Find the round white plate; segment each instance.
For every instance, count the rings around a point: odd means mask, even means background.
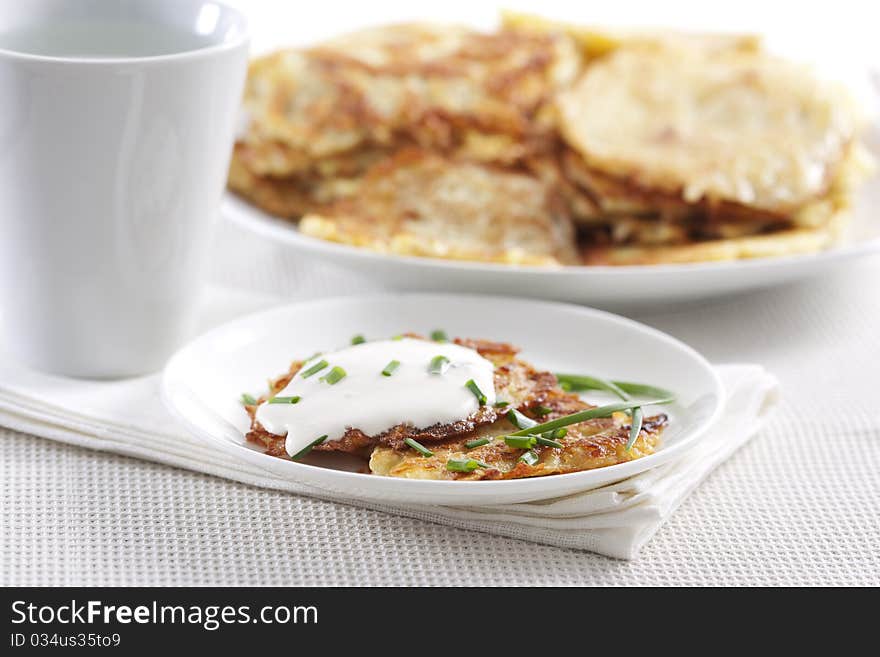
[[[876,175],[861,192],[852,223],[844,240],[832,249],[815,254],[725,262],[713,262],[679,265],[628,266],[570,266],[557,269],[459,261],[381,254],[363,249],[330,242],[301,234],[295,224],[272,217],[228,192],[224,200],[223,213],[230,220],[285,247],[291,257],[310,257],[342,267],[394,289],[470,292],[524,296],[582,303],[609,308],[628,308],[638,304],[679,302],[768,287],[820,274],[835,266],[859,256],[880,252],[880,178]]]
[[[722,408],[723,388],[713,368],[694,350],[671,337],[644,325],[600,311],[563,304],[497,297],[438,294],[393,294],[354,298],[338,298],[298,303],[241,318],[197,338],[173,357],[164,371],[163,392],[168,406],[185,421],[195,435],[223,451],[274,474],[323,489],[367,500],[445,504],[496,504],[547,499],[610,483],[662,464],[693,446],[706,432]],[[469,482],[410,480],[364,474],[353,471],[364,462],[315,453],[303,464],[268,456],[244,440],[250,422],[239,401],[243,391],[257,396],[265,391],[267,379],[285,372],[291,360],[345,346],[356,333],[372,339],[413,331],[424,334],[441,327],[451,336],[479,337],[510,342],[523,348],[522,356],[540,368],[648,383],[668,388],[677,393],[678,403],[662,408],[671,418],[660,449],[653,455],[624,464],[583,472],[518,480]]]

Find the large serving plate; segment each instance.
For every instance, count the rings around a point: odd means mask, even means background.
[[[292,258],[307,257],[341,267],[394,289],[432,291],[469,292],[524,296],[573,302],[609,308],[625,308],[644,303],[679,302],[769,287],[821,274],[854,258],[880,252],[880,179],[875,178],[862,192],[853,222],[844,240],[832,249],[814,254],[724,262],[713,262],[677,265],[625,266],[570,266],[553,269],[525,266],[456,261],[383,254],[302,235],[293,224],[273,217],[230,194],[224,199],[223,212],[228,219],[285,247]]]
[[[204,442],[243,461],[290,480],[365,500],[450,504],[494,504],[547,499],[610,483],[665,463],[696,444],[707,433],[722,407],[724,390],[713,368],[694,350],[671,337],[644,325],[604,312],[566,304],[519,299],[445,294],[393,294],[356,298],[339,298],[298,303],[241,318],[203,335],[179,351],[166,366],[163,389],[167,404]],[[315,453],[300,463],[268,456],[245,441],[249,420],[239,401],[242,391],[257,395],[266,390],[266,379],[283,373],[291,360],[348,345],[352,335],[363,334],[370,340],[412,330],[425,334],[443,327],[450,335],[488,338],[511,342],[523,348],[523,357],[541,368],[649,383],[670,389],[678,395],[677,404],[662,407],[671,419],[660,449],[654,455],[619,465],[577,473],[508,481],[432,481],[391,478],[355,472],[365,464]]]

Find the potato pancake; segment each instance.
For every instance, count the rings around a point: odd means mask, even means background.
[[[847,219],[847,213],[841,212],[828,226],[816,228],[787,228],[764,234],[748,235],[732,238],[652,245],[639,244],[598,246],[590,244],[584,246],[582,254],[584,265],[632,266],[637,265],[679,264],[801,255],[819,251],[833,244],[838,238],[843,225]]]
[[[327,208],[324,213],[306,215],[299,224],[303,234],[386,253],[492,262],[544,265],[574,264],[578,262],[572,224],[558,196],[534,177],[476,164],[457,162],[424,151],[409,149],[371,170],[360,184],[356,195]]]
[[[792,215],[784,218],[756,212],[730,204],[717,207],[704,203],[697,206],[693,215],[645,215],[617,216],[605,223],[598,221],[590,228],[592,235],[581,240],[583,263],[589,265],[639,265],[676,264],[790,256],[811,253],[825,249],[837,242],[845,231],[851,216],[854,189],[874,170],[873,161],[862,147],[857,144],[847,150],[843,163],[838,168],[827,193],[822,197],[805,205]]]
[[[315,173],[327,158],[344,161],[337,156],[365,150],[387,152],[412,144],[440,152],[455,153],[477,161],[512,163],[531,150],[543,148],[554,127],[544,115],[557,90],[571,82],[579,72],[580,58],[572,41],[565,36],[500,32],[486,34],[455,25],[405,24],[374,28],[343,36],[310,49],[280,51],[256,60],[250,67],[244,102],[251,124],[240,142],[248,145],[246,166],[256,175],[286,176],[296,173]]]
[[[478,438],[503,436],[517,430],[505,417],[512,408],[537,421],[547,421],[594,407],[575,394],[563,391],[553,373],[538,370],[518,357],[518,349],[509,344],[485,340],[455,339],[455,344],[472,349],[493,364],[496,399],[508,402],[504,407],[482,406],[469,417],[457,422],[429,427],[397,425],[378,435],[367,435],[355,427],[348,428],[342,439],[317,445],[315,451],[341,451],[369,458],[372,471],[377,474],[415,478],[478,479],[503,479],[546,475],[600,467],[630,460],[652,453],[666,424],[666,415],[645,418],[640,436],[628,452],[625,448],[629,435],[629,418],[622,412],[608,418],[595,419],[569,426],[567,435],[561,439],[564,448],[541,446],[533,448],[539,460],[531,466],[517,460],[525,450],[508,447],[502,439],[468,451],[463,443]],[[303,361],[294,361],[287,373],[270,382],[270,392],[246,408],[251,418],[251,429],[246,439],[260,445],[272,456],[289,459],[285,447],[285,436],[268,433],[256,419],[256,406],[284,389],[301,368]],[[445,468],[446,459],[465,453],[467,458],[478,458],[492,467],[469,473],[452,473]],[[404,443],[409,437],[435,451],[435,457],[424,457]],[[408,333],[407,337],[422,338]]]
[[[764,54],[723,51],[703,58],[675,47],[619,50],[590,65],[578,82],[559,96],[560,127],[568,144],[581,155],[588,167],[647,190],[673,195],[686,203],[709,201],[735,203],[759,210],[785,215],[824,195],[856,132],[859,123],[842,90],[817,79],[802,67]]]
[[[466,438],[451,439],[430,446],[433,456],[423,456],[414,450],[377,446],[370,457],[370,471],[379,475],[415,479],[484,480],[514,479],[568,473],[604,467],[634,460],[653,453],[658,445],[660,436],[667,423],[666,415],[657,415],[645,420],[638,438],[630,449],[626,449],[629,436],[630,418],[623,412],[612,417],[584,422],[569,428],[567,435],[560,442],[563,447],[537,446],[531,449],[538,457],[535,463],[530,464],[520,460],[525,450],[512,447],[504,443],[503,436],[517,430],[505,418],[492,425],[482,427]],[[446,464],[450,460],[475,460],[486,465],[469,472],[450,472]],[[472,449],[467,448],[466,442],[483,437],[493,438],[488,444]]]

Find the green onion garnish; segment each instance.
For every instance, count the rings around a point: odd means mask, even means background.
[[[574,391],[595,390],[604,390],[612,393],[625,400],[630,395],[639,395],[660,398],[674,398],[675,394],[665,389],[644,384],[619,381],[608,381],[595,377],[583,375],[561,374],[557,373],[557,379],[565,389]]]
[[[396,360],[391,360],[385,367],[381,372],[383,376],[389,377],[398,369],[400,365],[400,361]]]
[[[495,409],[496,408],[502,408],[510,405],[510,402],[506,401],[499,401],[494,404]]]
[[[566,436],[568,432],[568,428],[562,428],[546,432],[541,435],[545,438],[552,439],[556,439],[561,438]]]
[[[442,330],[435,330],[431,332],[430,337],[432,341],[441,342],[447,342],[448,340],[447,334]]]
[[[429,457],[435,454],[429,450],[412,438],[408,438],[403,442],[407,445],[415,450],[421,454],[422,456]]]
[[[520,456],[519,460],[527,464],[527,465],[534,466],[539,460],[538,455],[533,451],[528,451]]]
[[[298,460],[302,458],[308,454],[314,447],[320,445],[326,440],[328,436],[324,435],[314,441],[308,445],[303,449],[290,457],[293,460]]]
[[[351,344],[353,345],[357,345],[362,344],[366,342],[364,336],[359,334],[359,335],[354,336],[351,340]]]
[[[642,395],[669,398],[671,402],[674,398],[673,393],[664,389],[644,384],[618,381],[608,381],[594,377],[582,375],[557,374],[557,378],[562,386],[568,390],[605,390],[613,393],[624,400],[629,400],[631,395]],[[643,423],[643,412],[640,406],[632,407],[630,434],[625,450],[629,451],[637,439]]]
[[[471,379],[466,382],[465,386],[474,394],[478,401],[481,406],[486,404],[487,400],[486,396],[480,389],[473,379]]]
[[[469,441],[464,444],[467,449],[473,449],[487,444],[491,442],[493,438],[487,437],[476,439]]]
[[[519,429],[527,429],[536,426],[538,423],[515,409],[510,409],[506,415],[507,419],[515,426]]]
[[[324,381],[331,385],[334,385],[347,376],[346,372],[343,368],[338,366],[334,366],[328,373],[320,379]]]
[[[673,398],[660,398],[640,401],[624,401],[581,411],[518,431],[509,435],[516,436],[523,436],[531,434],[540,434],[595,418],[609,417],[616,412],[634,409],[642,406],[666,404],[673,402]]]
[[[641,407],[633,409],[631,420],[630,434],[625,450],[629,451],[632,447],[637,439],[641,430],[643,418],[643,412]]]
[[[392,337],[392,340],[397,341],[399,341],[403,339],[405,337],[401,334],[400,334]]]
[[[510,436],[505,436],[504,440],[507,445],[516,448],[529,449],[533,447],[537,444],[537,438],[534,436],[522,436],[512,435]]]
[[[448,471],[459,472],[471,472],[479,468],[489,468],[490,466],[480,461],[472,459],[457,460],[455,459],[448,459],[446,466]]]
[[[328,362],[322,359],[322,360],[316,363],[303,372],[301,375],[304,379],[310,377],[328,366]]]
[[[243,393],[241,396],[241,400],[244,405],[254,405],[258,402],[253,396],[247,393]]]
[[[301,398],[300,396],[277,396],[269,399],[268,402],[270,404],[295,404],[299,402]]]
[[[531,409],[534,413],[540,417],[546,416],[553,412],[551,408],[539,405]]]
[[[546,437],[544,435],[536,437],[537,444],[556,448],[562,448],[563,444],[557,441]]]
[[[446,356],[440,355],[436,355],[430,362],[428,368],[429,373],[439,375],[444,373],[448,367],[450,362]]]

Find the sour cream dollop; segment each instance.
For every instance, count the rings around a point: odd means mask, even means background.
[[[295,455],[322,436],[328,441],[340,440],[348,428],[356,428],[369,435],[378,435],[397,425],[406,424],[419,428],[465,419],[477,410],[480,404],[475,393],[466,385],[471,379],[485,396],[488,405],[495,403],[493,364],[474,350],[454,344],[407,338],[362,343],[339,351],[318,355],[307,361],[284,389],[275,398],[300,397],[297,403],[262,403],[256,411],[256,419],[270,433],[286,436],[286,452]],[[431,372],[431,363],[438,355],[448,359],[440,373]],[[307,378],[303,374],[322,361],[328,365]],[[339,375],[326,377],[335,368],[340,368],[346,375],[334,383],[329,382]],[[393,360],[400,363],[388,377],[382,373]]]

